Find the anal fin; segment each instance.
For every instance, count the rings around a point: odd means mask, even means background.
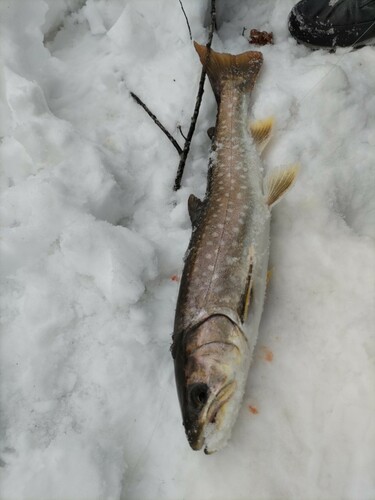
[[[273,116],[263,120],[259,120],[248,125],[248,131],[252,136],[260,154],[261,154],[267,145],[270,139],[272,134],[272,129],[274,124],[274,120]]]

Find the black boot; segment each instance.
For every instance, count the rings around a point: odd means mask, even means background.
[[[375,0],[302,0],[292,8],[289,18],[289,30],[293,37],[303,44],[318,48],[330,48],[351,46],[355,47],[375,43]]]

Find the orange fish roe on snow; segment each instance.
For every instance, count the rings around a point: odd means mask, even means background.
[[[259,413],[258,409],[255,406],[249,405],[248,406],[249,411],[253,414],[259,414]]]
[[[262,348],[263,352],[263,356],[264,360],[268,362],[272,362],[273,358],[273,352],[269,349],[267,347],[263,346]]]

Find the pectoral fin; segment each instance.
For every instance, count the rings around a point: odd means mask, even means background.
[[[248,131],[252,136],[260,154],[261,154],[267,145],[271,137],[273,124],[274,124],[274,117],[270,117],[264,120],[259,120],[248,125]]]
[[[277,202],[281,200],[286,193],[293,185],[295,181],[300,167],[296,164],[295,164],[283,169],[278,169],[268,174],[267,175],[264,180],[264,190],[267,201],[267,203],[271,209]]]
[[[273,269],[269,269],[267,272],[266,279],[266,287],[268,287],[272,277],[273,271]]]
[[[250,264],[248,277],[247,286],[244,296],[243,310],[241,316],[242,323],[243,322],[245,322],[248,316],[252,292],[252,288],[253,280],[252,281],[254,259],[255,255],[254,248],[252,245],[249,250],[249,256]]]
[[[188,199],[188,208],[189,214],[191,221],[193,227],[196,227],[198,222],[201,210],[203,203],[200,199],[195,196],[195,195],[191,194]]]

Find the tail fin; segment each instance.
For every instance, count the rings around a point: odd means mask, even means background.
[[[244,92],[250,92],[254,85],[257,76],[262,65],[263,59],[262,53],[257,51],[248,51],[237,55],[233,55],[226,53],[219,53],[207,48],[207,47],[194,42],[195,49],[198,53],[202,64],[205,68],[217,100],[219,100],[224,81],[232,81],[239,85]]]

